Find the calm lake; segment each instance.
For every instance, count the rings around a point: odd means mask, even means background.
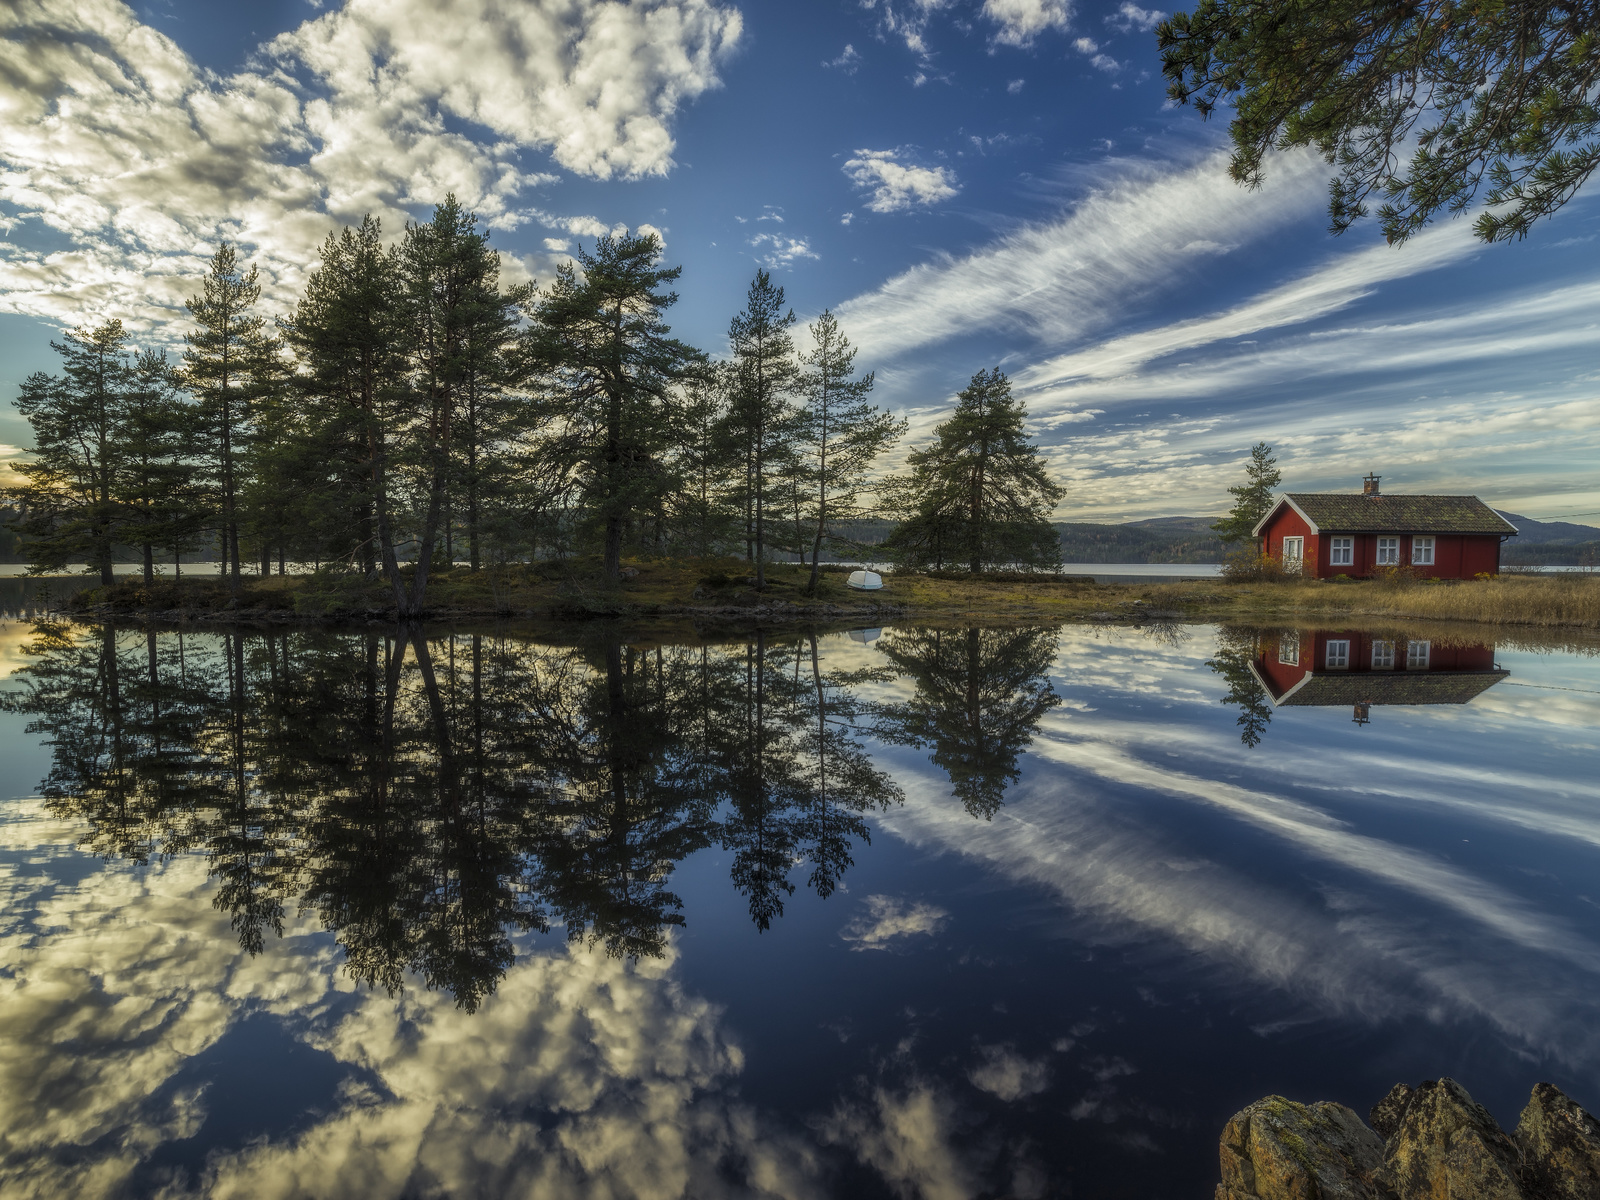
[[[11,1196],[468,1197],[1208,1197],[1217,1177],[1216,1137],[1232,1112],[1270,1092],[1367,1108],[1395,1082],[1453,1075],[1509,1127],[1538,1079],[1600,1107],[1600,644],[1550,645],[1425,629],[1231,629],[1186,625],[645,635],[593,627],[542,636],[512,632],[156,633],[0,623],[0,1195]]]

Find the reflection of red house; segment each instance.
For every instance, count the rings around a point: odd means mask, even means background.
[[[1427,640],[1357,631],[1285,631],[1276,641],[1264,640],[1250,666],[1274,706],[1351,706],[1364,724],[1371,705],[1464,704],[1510,674],[1495,665],[1493,644],[1439,645]]]
[[[1338,575],[1367,576],[1384,567],[1408,567],[1429,578],[1468,579],[1480,574],[1498,574],[1501,542],[1519,531],[1476,496],[1382,495],[1375,476],[1367,476],[1362,494],[1284,494],[1253,530],[1265,552],[1289,568],[1321,579]]]

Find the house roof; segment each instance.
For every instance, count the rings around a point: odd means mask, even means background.
[[[1275,696],[1259,670],[1253,672],[1262,681],[1274,706],[1347,706],[1359,703],[1396,705],[1465,704],[1510,674],[1507,670],[1498,669],[1487,671],[1439,671],[1309,672],[1298,684]]]
[[[1317,533],[1341,532],[1515,535],[1518,529],[1476,496],[1326,494],[1290,493],[1283,495],[1253,531],[1257,536],[1285,504],[1297,511]]]

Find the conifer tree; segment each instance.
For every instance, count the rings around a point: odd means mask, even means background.
[[[866,398],[874,384],[874,373],[854,378],[855,350],[828,309],[809,327],[814,349],[800,360],[808,369],[800,379],[803,406],[796,422],[811,485],[810,505],[814,528],[811,547],[812,568],[808,588],[814,594],[818,581],[820,556],[825,539],[833,537],[838,524],[863,517],[860,501],[872,463],[906,431],[908,423],[872,406]]]
[[[265,319],[252,311],[261,293],[256,267],[241,271],[233,245],[223,241],[214,255],[200,294],[190,298],[186,304],[199,329],[187,335],[183,369],[184,383],[197,399],[203,457],[209,459],[209,476],[214,489],[223,571],[235,590],[240,585],[239,506],[242,460],[248,445],[252,405],[263,368],[272,351],[271,340],[264,332]]]
[[[907,456],[910,476],[901,478],[891,492],[903,518],[884,546],[899,559],[914,565],[964,564],[973,575],[988,565],[1026,565],[1050,569],[1061,564],[1060,539],[1048,518],[1064,490],[1051,480],[1024,428],[1025,408],[1011,396],[1009,380],[999,368],[976,373],[958,396],[954,414],[934,429],[934,443]]]
[[[313,274],[285,332],[302,366],[300,384],[309,400],[323,409],[320,420],[356,442],[359,458],[351,464],[359,483],[344,496],[353,511],[357,548],[369,570],[377,559],[392,590],[399,615],[412,615],[398,563],[390,472],[390,453],[395,428],[409,400],[405,350],[405,308],[396,255],[382,247],[380,222],[368,215],[358,227],[329,235],[322,248],[320,268]]]
[[[16,406],[33,429],[35,442],[31,460],[15,466],[25,482],[10,492],[24,509],[23,527],[32,571],[37,573],[61,568],[81,556],[107,585],[113,581],[112,565],[123,516],[116,489],[125,458],[128,397],[133,382],[127,347],[128,336],[120,320],[112,319],[92,328],[71,331],[63,341],[50,343],[62,359],[63,375],[33,374],[23,383]]]
[[[745,503],[749,517],[747,554],[754,561],[757,590],[765,587],[766,509],[774,477],[792,446],[793,408],[790,398],[799,377],[790,328],[796,320],[792,311],[786,311],[783,287],[773,284],[767,271],[759,269],[748,291],[746,307],[732,319],[729,334],[736,380],[729,425],[743,446],[746,463]]]
[[[534,294],[531,283],[502,292],[499,287],[499,255],[489,248],[487,235],[477,231],[475,215],[465,211],[452,194],[438,206],[428,224],[408,224],[400,255],[413,331],[411,340],[419,390],[428,408],[415,416],[427,480],[423,490],[426,499],[412,599],[413,607],[420,609],[432,555],[444,521],[445,542],[453,559],[453,497],[461,492],[471,568],[480,566],[483,496],[495,476],[488,455],[506,434],[512,412],[506,396],[519,309]]]
[[[549,466],[575,480],[601,533],[604,577],[612,586],[620,583],[622,545],[628,527],[663,498],[668,480],[661,461],[675,434],[674,389],[704,357],[697,350],[671,337],[661,315],[677,301],[676,293],[660,290],[677,279],[682,269],[660,267],[661,243],[653,233],[600,237],[592,254],[578,250],[576,264],[562,264],[550,292],[535,305],[528,343],[532,364],[548,375],[543,416],[546,432],[541,454]]]
[[[113,487],[122,518],[121,540],[140,549],[144,583],[153,582],[156,546],[173,547],[194,536],[191,516],[195,498],[192,487],[193,463],[188,451],[191,417],[177,387],[174,374],[164,354],[144,350],[132,362],[119,432],[121,456]]]
[[[1235,543],[1253,539],[1255,527],[1272,507],[1272,492],[1281,481],[1281,472],[1277,469],[1271,446],[1264,442],[1259,442],[1252,447],[1250,459],[1245,468],[1245,483],[1227,489],[1236,500],[1228,515],[1211,527],[1225,543]]]

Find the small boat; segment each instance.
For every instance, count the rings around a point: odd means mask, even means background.
[[[883,629],[879,628],[859,629],[847,631],[850,639],[862,644],[870,644],[879,638]]]
[[[881,576],[874,572],[863,570],[857,570],[850,573],[847,579],[847,586],[856,590],[877,590],[882,589],[884,585]]]

